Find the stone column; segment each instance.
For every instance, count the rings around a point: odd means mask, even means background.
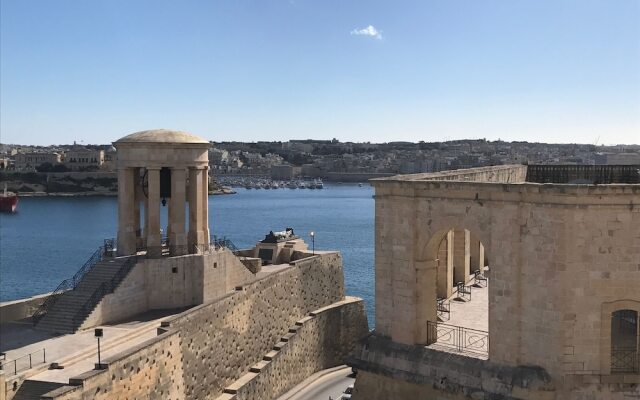
[[[185,168],[172,168],[171,173],[171,196],[169,208],[169,233],[170,253],[172,256],[179,255],[183,255],[187,253],[187,240],[185,232],[186,215],[185,211],[186,201],[186,172]]]
[[[148,167],[148,206],[147,213],[148,223],[147,244],[147,256],[153,258],[162,256],[161,255],[160,214],[160,167]]]
[[[436,286],[437,264],[437,260],[430,261],[415,261],[416,277],[415,304],[416,309],[415,326],[413,326],[414,338],[411,344],[424,345],[433,343],[435,338],[433,328],[430,329],[428,322],[437,323],[437,291]],[[431,329],[431,335],[428,333]]]
[[[482,262],[479,257],[480,249],[480,241],[473,235],[471,235],[470,250],[470,267],[471,273],[482,268]]]
[[[196,246],[201,246],[204,242],[205,244],[203,226],[203,211],[202,202],[203,196],[202,192],[203,188],[202,181],[203,168],[200,168],[193,167],[189,169],[189,187],[188,191],[189,211],[189,226],[188,239],[189,253],[196,253]]]
[[[209,167],[205,166],[203,171],[203,175],[202,177],[203,181],[202,200],[202,207],[203,229],[203,233],[205,242],[203,244],[207,249],[210,241],[209,218],[208,210],[209,194],[209,174]]]
[[[438,252],[438,279],[437,296],[443,298],[448,298],[452,295],[454,282],[453,281],[453,259],[452,255],[453,241],[453,231],[449,231],[440,244]]]
[[[463,229],[461,230],[455,230],[453,234],[454,236],[453,240],[454,244],[453,254],[454,272],[454,284],[461,282],[465,283],[469,280],[470,270],[470,231]]]
[[[485,266],[486,268],[485,257],[485,250],[484,246],[480,241],[479,246],[479,257],[478,255],[479,261],[479,268],[483,271]]]
[[[147,191],[147,195],[143,195],[144,218],[143,223],[143,246],[147,247],[146,246],[147,242],[147,237],[149,233],[149,210],[148,189]]]
[[[136,239],[136,249],[143,245],[141,223],[141,211],[140,204],[144,196],[140,183],[140,168],[134,168],[134,203],[135,201],[134,210],[134,223]]]
[[[136,230],[134,218],[134,199],[135,195],[134,178],[134,168],[120,168],[118,171],[118,212],[119,220],[117,240],[117,253],[119,256],[135,254],[136,249]]]

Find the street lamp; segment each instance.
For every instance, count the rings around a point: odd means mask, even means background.
[[[94,330],[94,334],[97,339],[98,347],[98,364],[96,365],[96,369],[101,370],[99,369],[103,369],[103,367],[101,363],[100,342],[100,338],[103,337],[103,329],[101,328],[97,328]]]
[[[310,235],[312,239],[312,255],[315,255],[315,232],[311,230]]]

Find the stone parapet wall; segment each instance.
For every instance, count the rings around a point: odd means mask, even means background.
[[[383,337],[371,335],[358,345],[354,356],[347,363],[359,370],[356,380],[354,399],[380,400],[387,399],[445,399],[449,400],[476,399],[506,399],[541,400],[556,399],[556,387],[550,375],[543,368],[522,366],[513,367],[493,363],[489,361],[446,352],[433,350],[422,346],[401,345]]]
[[[111,399],[183,399],[184,386],[183,381],[184,372],[182,368],[180,349],[180,334],[175,331],[165,331],[157,337],[149,340],[123,353],[108,358],[102,361],[107,367],[102,370],[92,370],[70,379],[70,384],[45,394],[41,399],[66,400],[92,399],[96,400]]]
[[[313,311],[344,300],[344,285],[340,253],[328,253],[293,262],[288,268],[242,286],[215,301],[195,307],[163,322],[159,336],[105,361],[108,369],[91,371],[71,379],[69,385],[47,394],[44,398],[59,400],[96,399],[208,399],[220,396],[225,388],[242,377],[273,348],[295,323]],[[329,350],[314,368],[338,362],[350,348],[362,329],[366,329],[366,318],[361,300],[352,299],[333,309],[316,312],[324,315],[310,324],[291,351],[290,357],[281,357],[278,368],[293,368],[299,360],[311,361],[305,351]],[[258,382],[255,390],[273,391],[267,385],[276,385],[273,375],[265,374],[266,380]],[[294,384],[292,377],[288,382]]]
[[[457,181],[480,182],[507,183],[520,183],[526,181],[527,165],[501,165],[499,166],[494,166],[446,171],[431,173],[425,173],[402,175],[397,175],[385,178],[380,178],[371,180],[372,185],[378,182],[399,181],[420,181],[424,180],[431,181]]]
[[[190,398],[214,398],[222,394],[224,388],[240,378],[270,350],[295,322],[312,311],[344,299],[344,285],[341,254],[329,253],[294,262],[291,267],[244,286],[216,302],[202,305],[180,315],[167,323],[171,328],[180,330],[182,338],[182,351],[184,359],[185,379],[185,397]]]
[[[22,319],[31,317],[34,313],[51,293],[47,293],[23,299],[4,302],[0,303],[0,324],[2,324]]]
[[[232,399],[244,400],[263,399],[275,399],[316,372],[343,364],[347,356],[353,353],[357,340],[368,333],[366,316],[363,300],[356,298],[348,297],[343,301],[312,312],[309,316],[297,321],[275,346],[273,350],[266,354],[261,361],[251,367],[249,372],[225,389],[225,393],[217,400]]]

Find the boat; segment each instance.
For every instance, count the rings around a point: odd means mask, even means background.
[[[289,181],[289,183],[287,185],[288,188],[291,189],[297,189],[297,185],[295,181]]]
[[[0,195],[0,212],[12,212],[10,213],[16,212],[18,202],[18,198],[16,194],[12,192],[7,191],[7,187],[5,183],[4,190]]]
[[[323,183],[321,179],[317,179],[314,181],[314,185],[316,189],[323,189]]]
[[[361,187],[364,185],[361,183],[359,183],[358,186]]]

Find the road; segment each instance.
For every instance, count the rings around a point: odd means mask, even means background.
[[[328,400],[330,396],[334,400],[338,399],[346,388],[355,382],[355,378],[351,376],[351,368],[346,367],[335,369],[327,374],[326,371],[315,374],[277,400]]]

